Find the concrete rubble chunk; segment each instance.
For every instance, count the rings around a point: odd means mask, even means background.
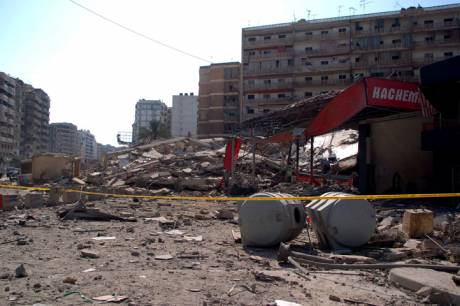
[[[99,258],[100,256],[98,252],[91,250],[81,250],[81,257],[86,258]]]
[[[21,264],[16,268],[15,273],[16,278],[22,278],[27,276],[29,274],[26,271],[26,270],[23,264]]]
[[[216,212],[216,218],[220,220],[233,220],[234,218],[234,212],[232,210],[226,209],[221,209]]]
[[[392,282],[412,291],[416,292],[425,287],[433,288],[430,294],[430,301],[436,303],[445,304],[446,298],[452,303],[456,305],[460,304],[460,288],[456,286],[456,285],[452,279],[452,274],[444,272],[435,271],[430,269],[412,268],[396,268],[390,270],[389,278]]]
[[[432,233],[434,225],[433,220],[433,212],[429,210],[425,209],[409,209],[404,212],[403,219],[403,223],[402,228],[404,233],[410,238],[416,238],[424,236],[423,235]]]

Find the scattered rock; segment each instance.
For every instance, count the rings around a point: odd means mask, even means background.
[[[63,281],[63,283],[72,284],[76,284],[77,280],[76,278],[68,276],[69,277],[66,277]]]
[[[329,295],[329,300],[337,302],[341,302],[341,298],[334,295]]]
[[[220,220],[233,220],[234,218],[234,212],[228,209],[222,209],[216,212],[216,218]]]
[[[100,257],[98,252],[90,250],[82,250],[81,253],[81,257],[86,258],[98,258]]]
[[[131,251],[131,255],[136,257],[140,256],[140,253],[139,252],[134,250],[135,251]]]
[[[25,268],[23,264],[21,264],[16,268],[15,273],[16,278],[22,278],[27,276],[28,275]]]

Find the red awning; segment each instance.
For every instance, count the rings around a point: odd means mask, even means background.
[[[310,125],[306,128],[305,133],[307,137],[315,136],[327,133],[339,127],[352,119],[358,114],[368,108],[372,108],[389,109],[405,111],[412,111],[421,109],[421,93],[419,89],[418,84],[406,82],[376,78],[364,78],[353,84],[329,102],[313,120]]]

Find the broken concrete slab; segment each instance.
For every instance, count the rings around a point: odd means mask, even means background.
[[[81,254],[81,257],[86,258],[90,258],[94,259],[95,258],[99,258],[100,255],[99,254],[97,251],[87,250],[82,250],[80,254]]]
[[[447,295],[449,298],[451,303],[456,305],[460,304],[460,288],[456,286],[455,282],[452,279],[452,274],[436,271],[430,269],[412,268],[396,268],[390,270],[389,279],[393,282],[407,289],[414,291],[418,291],[424,287],[432,288],[433,293],[441,293],[436,295],[431,294],[431,302],[443,302],[445,297],[441,300],[436,301],[436,299],[440,299],[443,295]]]
[[[404,212],[403,219],[403,224],[402,229],[405,234],[410,238],[416,238],[421,237],[427,234],[430,234],[433,230],[434,225],[433,220],[433,212],[429,210],[425,209],[409,209]]]

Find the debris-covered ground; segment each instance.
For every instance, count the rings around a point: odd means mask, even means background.
[[[130,199],[108,199],[104,201],[87,202],[86,207],[121,217],[132,222],[112,221],[107,222],[78,220],[64,221],[58,218],[58,212],[74,207],[69,205],[0,213],[2,264],[0,270],[0,304],[5,305],[79,305],[96,302],[95,297],[118,298],[123,305],[266,305],[278,300],[294,302],[304,305],[344,304],[387,305],[414,305],[422,302],[425,297],[400,288],[389,280],[388,271],[376,270],[327,270],[315,267],[305,267],[309,274],[297,275],[298,270],[287,264],[279,264],[276,258],[278,249],[245,248],[234,240],[232,232],[238,232],[237,218],[238,204],[233,202],[199,202],[159,201],[155,200],[134,202]],[[425,258],[416,250],[422,250],[415,244],[405,245],[403,241],[393,240],[391,247],[387,238],[387,247],[371,246],[360,249],[356,254],[376,257],[378,261],[431,262],[453,265],[438,255]],[[379,217],[389,229],[397,225],[399,212],[385,210]],[[291,244],[298,250],[307,252],[307,237],[304,233]],[[455,224],[447,217],[440,217],[439,227]],[[385,251],[400,255],[391,258],[382,256]],[[356,261],[351,257],[342,256],[339,260]],[[318,251],[317,255],[328,257],[330,254]]]

